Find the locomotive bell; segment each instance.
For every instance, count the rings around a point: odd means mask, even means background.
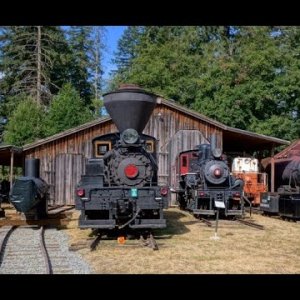
[[[103,95],[104,101],[104,105],[112,119],[115,124],[120,132],[122,132],[129,128],[135,129],[140,135],[147,124],[156,104],[156,100],[157,96],[151,93],[145,91],[137,86],[133,85],[123,85],[117,90]]]

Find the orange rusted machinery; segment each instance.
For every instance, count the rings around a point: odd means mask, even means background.
[[[268,182],[267,173],[259,172],[258,160],[254,158],[244,157],[238,157],[233,159],[232,168],[232,175],[243,180],[244,182],[244,194],[251,202],[253,206],[260,205],[261,193],[268,191]]]

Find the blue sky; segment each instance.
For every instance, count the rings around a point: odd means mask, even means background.
[[[119,39],[122,35],[124,31],[127,26],[105,26],[106,28],[106,39],[105,41],[107,46],[107,50],[104,53],[103,62],[103,66],[104,72],[103,79],[106,80],[109,78],[109,72],[115,68],[114,64],[111,63],[111,59],[113,58],[114,51],[116,51],[117,47],[117,43]]]
[[[115,66],[111,62],[114,52],[117,48],[117,43],[119,39],[122,35],[127,26],[105,26],[106,30],[106,34],[105,43],[107,46],[107,50],[102,54],[104,55],[102,63],[103,65],[104,73],[103,78],[105,82],[109,77],[109,74],[111,70],[115,69]],[[0,80],[2,76],[0,72]],[[63,26],[64,29],[67,26]]]

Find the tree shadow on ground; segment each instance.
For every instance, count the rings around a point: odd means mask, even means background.
[[[192,218],[193,217],[186,212],[178,210],[172,209],[173,210],[168,210],[164,212],[164,215],[166,219],[167,225],[167,227],[163,229],[158,229],[154,231],[154,234],[157,239],[162,238],[172,238],[173,235],[177,235],[184,234],[190,231],[187,226],[196,223],[200,222],[199,221],[195,219],[196,220],[182,221],[181,219],[187,216],[191,217]]]

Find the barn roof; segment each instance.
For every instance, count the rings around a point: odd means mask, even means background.
[[[288,145],[291,143],[289,141],[269,136],[231,127],[210,118],[176,103],[173,101],[167,100],[163,98],[158,98],[158,102],[182,112],[201,120],[218,127],[223,130],[223,139],[224,151],[237,151],[245,149],[250,150],[257,150],[270,149],[272,145],[275,146],[284,145]]]
[[[280,152],[275,155],[274,156],[275,159],[284,159],[296,156],[300,156],[300,141],[299,139],[295,141],[289,146]]]
[[[167,100],[161,97],[157,97],[157,103],[179,111],[190,116],[208,123],[217,127],[223,130],[223,141],[224,151],[242,151],[243,149],[252,150],[256,150],[269,149],[273,146],[286,145],[290,145],[289,141],[256,133],[231,127],[203,115],[176,103],[172,100]],[[24,146],[22,150],[28,150],[47,143],[73,134],[92,127],[109,121],[112,119],[108,116],[102,117],[74,128],[72,128],[54,135]]]
[[[81,131],[92,127],[106,122],[111,120],[110,116],[105,116],[81,125],[64,131],[51,136],[23,146],[23,150],[28,150],[47,143],[50,142],[57,140],[57,139],[65,137]]]
[[[0,165],[10,165],[11,155],[13,152],[14,156],[14,166],[22,166],[22,148],[11,145],[3,145],[1,146],[0,147]]]

